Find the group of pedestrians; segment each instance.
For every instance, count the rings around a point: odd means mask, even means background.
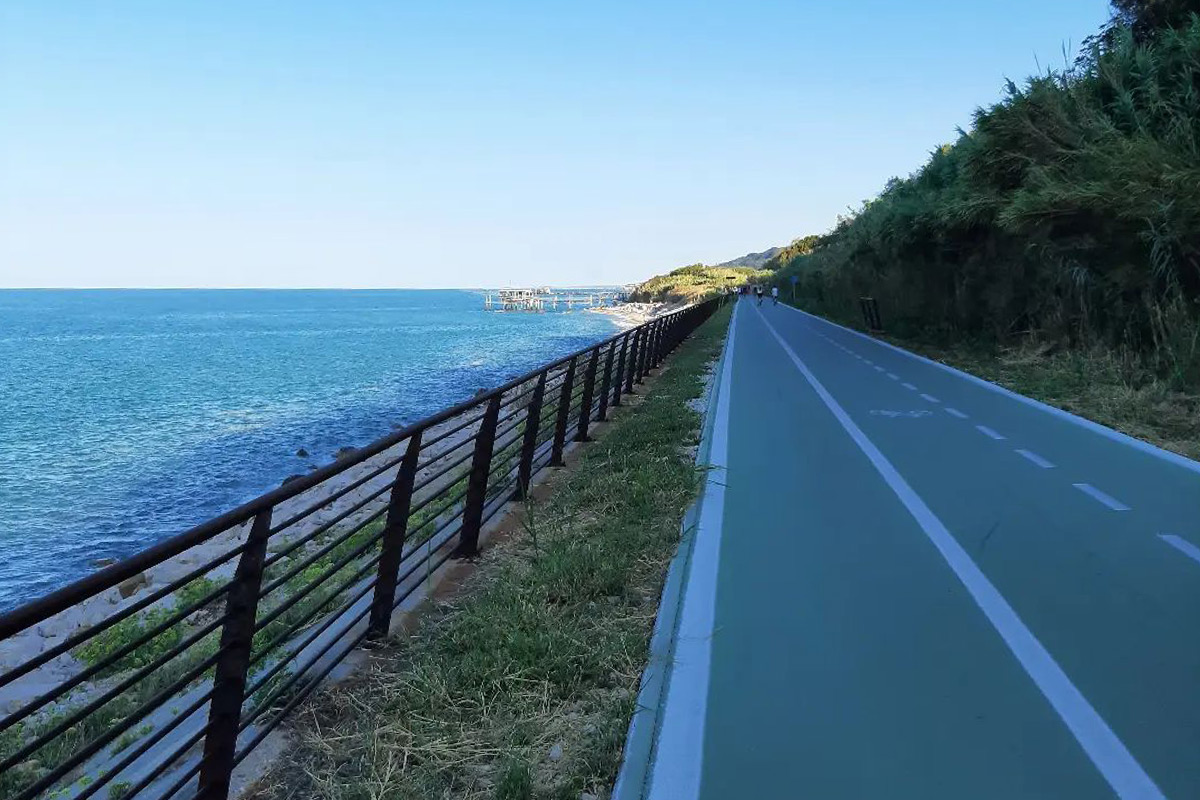
[[[765,295],[765,290],[762,284],[755,284],[753,285],[745,285],[739,288],[736,292],[739,296],[746,296],[752,293],[756,297],[758,305],[761,305]],[[778,286],[771,286],[771,295],[773,303],[777,305],[779,300],[779,291]]]

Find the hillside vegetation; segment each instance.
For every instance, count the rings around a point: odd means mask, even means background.
[[[1036,340],[1045,349],[1075,352],[1103,350],[1116,361],[1129,381],[1163,381],[1174,388],[1200,385],[1200,16],[1200,0],[1118,0],[1111,25],[1095,37],[1071,68],[1008,84],[1003,100],[976,112],[972,128],[953,143],[936,148],[925,166],[909,177],[890,181],[879,195],[805,247],[777,254],[773,281],[786,284],[797,275],[800,305],[836,318],[854,319],[859,296],[876,296],[887,330],[913,341],[999,343]]]
[[[718,267],[747,267],[760,269],[780,253],[783,248],[775,247],[771,247],[764,251],[753,253],[749,253],[740,257],[715,265]]]
[[[722,291],[727,287],[737,287],[748,282],[767,280],[771,272],[747,267],[707,266],[700,263],[676,269],[665,275],[657,276],[641,284],[630,296],[634,302],[676,302],[683,301],[694,302],[710,294]]]

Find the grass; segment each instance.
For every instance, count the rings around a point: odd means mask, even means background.
[[[1200,459],[1200,395],[1176,388],[1140,366],[1137,359],[1101,347],[1085,350],[1057,350],[1033,341],[1005,347],[990,347],[959,344],[946,346],[900,341],[907,348],[1003,386],[1012,390],[1193,459]]]
[[[618,414],[600,440],[582,449],[574,466],[553,476],[546,500],[527,505],[522,532],[487,550],[459,600],[435,605],[416,634],[375,652],[370,670],[312,700],[294,724],[295,741],[285,762],[260,785],[259,795],[271,798],[311,797],[344,800],[375,798],[579,798],[582,792],[603,795],[615,778],[666,568],[677,544],[681,517],[697,490],[699,476],[686,451],[698,437],[699,417],[685,402],[701,394],[703,368],[718,352],[728,314],[722,311],[678,351],[641,402]]]
[[[1184,456],[1200,460],[1200,394],[1175,381],[1163,377],[1161,371],[1149,365],[1141,355],[1127,349],[1112,349],[1099,343],[1087,348],[1067,348],[1032,336],[1002,344],[986,341],[947,341],[945,337],[908,336],[902,337],[888,335],[883,338],[901,347],[1001,385],[1013,391],[1070,412]],[[826,312],[823,316],[858,330],[865,330],[861,319],[851,315]],[[803,301],[797,304],[811,312],[820,310]]]

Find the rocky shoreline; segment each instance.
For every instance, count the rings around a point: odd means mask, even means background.
[[[592,313],[602,314],[611,317],[614,323],[624,330],[632,328],[683,308],[687,303],[671,303],[657,302],[647,303],[627,302],[612,306],[598,307],[587,309]]]
[[[5,640],[0,643],[0,675],[57,646],[77,634],[100,623],[157,590],[242,545],[249,531],[249,523],[240,524],[202,543]],[[332,500],[270,539],[269,552],[279,552],[290,542],[302,538],[359,503],[368,501],[338,524],[338,528],[351,528],[386,506],[387,494],[367,500],[388,485],[396,469],[389,469],[369,479],[364,479],[389,461],[401,458],[408,441],[404,441],[276,506],[273,515],[276,525],[363,480],[362,484]],[[82,671],[86,666],[68,651],[0,689],[0,719],[18,709]],[[451,456],[458,457],[472,439],[476,425],[469,424],[438,441],[423,454],[424,468],[417,473],[418,482],[445,466]],[[232,577],[238,559],[233,558],[203,574],[210,580],[223,581]],[[464,422],[460,416],[426,430],[424,438],[431,441]],[[175,594],[169,594],[138,613],[145,614],[175,606]],[[76,703],[82,694],[87,694],[88,684],[71,693],[71,700]],[[339,457],[353,451],[353,447],[338,450]],[[438,485],[430,484],[425,491],[437,491]],[[97,561],[97,569],[109,565]],[[303,556],[303,548],[292,557]]]

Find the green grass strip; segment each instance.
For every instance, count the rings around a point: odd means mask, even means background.
[[[439,603],[424,619],[419,633],[376,653],[371,669],[320,695],[297,719],[294,748],[258,790],[263,797],[368,798],[579,798],[583,792],[605,797],[615,779],[668,563],[678,546],[681,517],[694,499],[700,481],[691,450],[698,443],[701,418],[686,403],[702,394],[704,369],[719,353],[729,316],[724,308],[668,359],[661,375],[636,406],[622,410],[599,440],[582,448],[577,463],[553,477],[547,500],[528,509],[524,530],[486,552],[466,591],[455,601]]]

